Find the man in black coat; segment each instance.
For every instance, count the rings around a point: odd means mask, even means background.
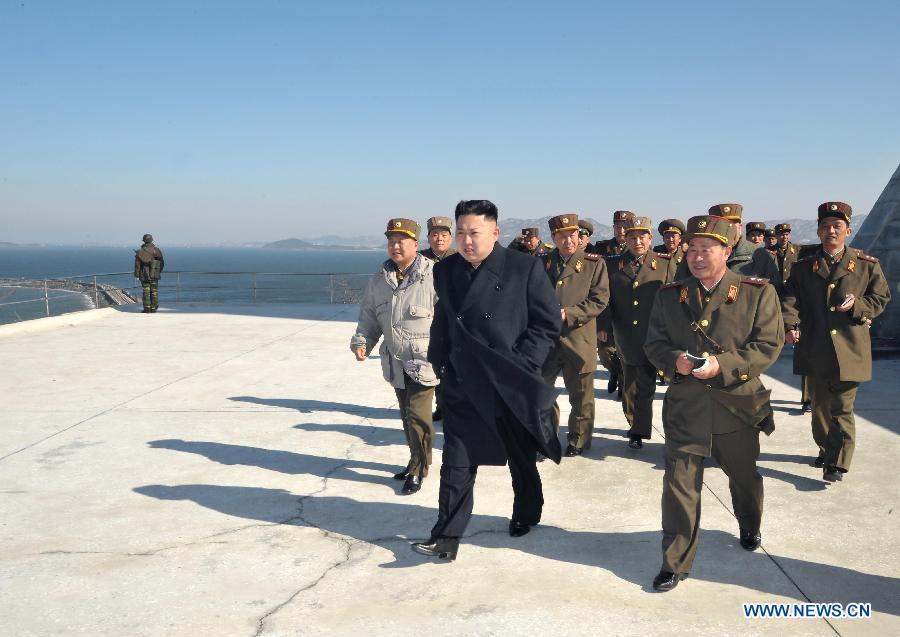
[[[413,549],[422,554],[451,560],[456,558],[459,541],[471,517],[475,477],[479,465],[509,465],[515,495],[509,531],[514,538],[523,535],[540,521],[543,502],[541,480],[535,464],[538,451],[558,463],[562,452],[550,418],[557,391],[545,384],[539,371],[562,328],[561,308],[540,260],[498,245],[497,207],[488,200],[460,201],[455,210],[458,252],[435,265],[434,275],[438,301],[431,329],[428,359],[441,378],[444,441],[437,521],[428,541],[414,544]]]

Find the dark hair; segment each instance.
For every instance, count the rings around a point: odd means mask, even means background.
[[[497,222],[498,218],[498,210],[495,204],[488,200],[462,200],[457,205],[455,209],[455,219],[457,222],[462,215],[472,215],[483,216],[487,219]]]

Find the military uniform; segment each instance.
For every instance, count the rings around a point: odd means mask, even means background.
[[[452,234],[452,220],[448,217],[438,216],[427,219],[427,229],[429,236],[434,229],[442,229]],[[443,254],[438,254],[430,247],[420,251],[422,255],[436,263],[449,256],[457,252],[451,245]]]
[[[658,254],[651,251],[637,258],[629,250],[624,255],[607,258],[607,268],[610,285],[610,305],[601,318],[602,330],[614,332],[619,355],[624,363],[623,411],[630,428],[627,434],[633,443],[633,448],[641,448],[640,440],[650,439],[652,430],[652,406],[658,369],[646,358],[643,348],[646,339],[649,317],[658,290],[668,279],[670,258],[668,254]],[[651,232],[650,218],[637,216],[626,222],[626,232]]]
[[[794,374],[807,376],[812,404],[812,430],[826,474],[826,479],[835,480],[849,469],[854,451],[856,435],[853,408],[859,383],[870,380],[872,372],[871,343],[869,329],[872,320],[882,313],[890,299],[890,289],[878,260],[846,245],[842,252],[832,257],[820,246],[814,253],[801,259],[794,265],[783,293],[782,306],[786,330],[799,327],[801,337],[794,350]],[[852,208],[843,202],[825,202],[818,209],[819,222],[830,217],[843,219],[849,224]],[[854,304],[848,312],[837,311],[849,293],[855,296]]]
[[[153,242],[153,237],[146,233],[143,237],[143,244],[141,248],[135,251],[134,277],[140,280],[143,291],[143,313],[157,312],[159,304],[158,286],[164,267],[164,260],[162,252]]]
[[[740,527],[741,545],[751,551],[759,546],[763,496],[762,479],[755,467],[759,452],[759,430],[770,432],[774,428],[768,390],[763,385],[759,376],[776,361],[783,346],[784,330],[778,315],[778,300],[774,288],[762,279],[741,276],[727,269],[719,283],[708,292],[695,276],[663,286],[654,303],[644,350],[649,360],[673,378],[663,403],[666,461],[662,502],[663,566],[653,585],[659,590],[668,590],[678,582],[657,587],[663,576],[689,573],[697,550],[704,457],[713,455],[728,476],[734,511]],[[714,216],[700,216],[688,221],[688,235],[717,239],[727,246],[738,233],[733,226]],[[706,358],[715,355],[721,371],[714,377],[704,380],[676,373],[676,362],[683,351]]]
[[[540,240],[534,249],[528,249],[524,242],[515,237],[507,246],[507,248],[536,257],[545,257],[554,246],[541,242],[539,232],[537,228],[523,228],[520,233],[525,237],[536,237]]]
[[[566,315],[560,335],[542,368],[542,375],[549,386],[554,387],[558,376],[562,372],[571,407],[568,423],[567,455],[577,455],[590,448],[594,423],[594,403],[593,380],[597,366],[596,349],[596,318],[607,307],[609,292],[605,263],[599,256],[585,253],[580,247],[567,259],[563,259],[558,248],[544,258],[545,269],[555,290],[557,298]],[[563,230],[577,228],[577,214],[555,216],[549,220],[551,234]],[[555,402],[552,418],[555,429],[559,430],[560,410]]]
[[[791,269],[793,265],[797,260],[799,255],[799,249],[793,244],[788,242],[787,246],[782,247],[779,242],[772,254],[778,271],[778,276],[772,281],[781,295],[785,283],[790,276]],[[776,234],[783,232],[790,232],[791,228],[790,224],[782,223],[774,227]]]

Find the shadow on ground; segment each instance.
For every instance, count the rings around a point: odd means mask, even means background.
[[[380,546],[393,553],[393,562],[381,564],[382,568],[410,568],[431,561],[412,552],[407,537],[425,538],[437,515],[432,507],[388,502],[360,502],[349,498],[328,496],[302,496],[279,489],[201,484],[147,485],[133,489],[136,493],[162,500],[187,500],[229,516],[276,524],[287,524],[317,528]],[[734,536],[719,530],[701,531],[700,552],[690,578],[740,586],[805,602],[807,597],[814,601],[847,603],[859,601],[861,593],[877,612],[900,614],[900,579],[864,573],[843,567],[815,563],[784,556],[769,556],[761,551],[749,553],[740,549]],[[546,559],[601,568],[646,590],[659,568],[661,534],[657,531],[617,532],[611,533],[572,531],[551,526],[539,526],[523,538],[511,539],[507,532],[508,518],[475,514],[460,550],[461,558],[454,566],[461,568],[469,544],[489,549],[511,548]],[[806,589],[802,593],[776,570],[781,569]]]
[[[388,419],[400,420],[400,411],[396,408],[383,408],[329,401],[310,399],[265,398],[250,396],[234,396],[227,399],[234,401],[296,410],[302,413],[325,412],[341,412],[363,418]]]

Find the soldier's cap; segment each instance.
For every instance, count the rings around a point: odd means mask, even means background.
[[[592,223],[586,220],[580,219],[578,222],[579,229],[579,234],[587,236],[592,236],[594,232],[594,228]]]
[[[685,230],[685,224],[678,219],[672,218],[674,219],[666,219],[661,222],[658,227],[659,234],[663,235],[667,232],[676,232],[680,234],[683,234]]]
[[[710,215],[722,217],[731,221],[741,221],[742,212],[743,208],[741,204],[737,203],[722,203],[714,205],[709,208],[708,213]]]
[[[393,233],[399,233],[407,235],[417,241],[420,229],[419,223],[411,219],[401,218],[393,218],[388,221],[385,236],[389,236]]]
[[[852,209],[850,205],[846,203],[837,201],[830,201],[821,204],[818,208],[818,221],[820,222],[824,219],[830,217],[842,218],[849,226],[852,213]]]
[[[540,236],[538,227],[532,227],[530,228],[521,228],[521,234],[525,237],[534,237],[539,238]]]
[[[141,240],[145,243],[149,243],[153,241],[153,238],[151,234],[144,234]]]
[[[775,232],[774,228],[767,228],[764,230],[766,238],[767,237],[774,237],[776,233]]]
[[[548,224],[551,234],[555,234],[557,232],[567,230],[576,230],[579,228],[578,221],[578,217],[576,213],[566,213],[552,217],[548,220]]]
[[[613,219],[613,223],[622,223],[635,216],[633,212],[625,210],[618,210],[614,212]]]
[[[781,223],[774,226],[774,230],[776,233],[781,232],[791,232],[791,225],[788,223]]]
[[[429,233],[435,229],[445,229],[452,232],[452,222],[450,218],[445,216],[435,216],[427,219],[427,228]]]
[[[737,232],[730,220],[723,217],[711,215],[692,216],[687,222],[686,233],[688,241],[696,237],[706,237],[715,239],[727,246],[733,245],[737,239]]]
[[[645,216],[635,216],[630,219],[626,220],[623,224],[626,234],[631,231],[648,232],[648,233],[652,232],[652,222],[650,218]]]
[[[764,222],[748,222],[745,226],[746,232],[748,233],[752,231],[761,231],[765,232],[766,227]]]

